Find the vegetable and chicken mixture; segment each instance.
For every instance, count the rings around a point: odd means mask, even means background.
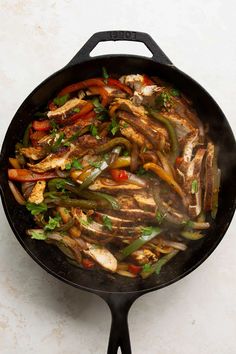
[[[103,270],[132,278],[140,276],[144,279],[155,273],[159,274],[162,267],[178,253],[183,252],[195,241],[204,237],[217,213],[220,178],[220,171],[217,165],[217,148],[206,134],[203,124],[194,110],[189,99],[176,88],[164,82],[160,78],[137,74],[126,75],[119,77],[108,74],[106,68],[103,68],[101,77],[73,83],[63,89],[39,112],[34,114],[21,142],[17,143],[14,157],[9,158],[10,167],[8,171],[9,186],[16,200],[32,214],[36,228],[27,230],[27,235],[33,239],[40,240],[58,247],[72,264],[86,269]]]

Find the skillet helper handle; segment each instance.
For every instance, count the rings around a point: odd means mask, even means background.
[[[143,32],[129,31],[120,30],[116,31],[104,31],[95,33],[84,45],[76,55],[72,59],[67,66],[74,65],[87,60],[91,58],[90,55],[91,51],[96,47],[98,43],[108,41],[129,41],[140,42],[144,44],[148,48],[152,54],[152,59],[161,64],[169,65],[173,65],[169,58],[168,58],[160,48],[149,34]]]
[[[109,306],[111,311],[112,317],[112,322],[111,327],[108,347],[107,354],[117,354],[119,347],[122,354],[132,354],[129,334],[128,321],[128,313],[131,306],[136,298],[125,295],[119,294],[113,294],[109,296],[109,297],[105,299]]]

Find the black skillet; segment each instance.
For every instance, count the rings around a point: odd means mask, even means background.
[[[4,140],[1,153],[0,185],[3,204],[9,223],[15,235],[21,244],[33,259],[50,274],[80,289],[97,294],[105,300],[111,309],[112,321],[108,350],[107,354],[115,354],[120,346],[123,354],[130,354],[131,350],[127,319],[128,312],[133,302],[140,296],[148,292],[160,289],[184,277],[197,267],[212,253],[223,237],[232,219],[236,204],[236,191],[234,182],[236,173],[236,143],[230,127],[222,111],[210,95],[195,81],[175,67],[149,35],[141,32],[123,31],[108,31],[94,34],[69,63],[63,68],[42,82],[26,99],[16,113],[9,127]],[[191,244],[187,251],[179,254],[168,264],[164,268],[159,276],[153,276],[146,280],[125,278],[100,272],[86,271],[78,268],[68,263],[65,258],[56,248],[31,239],[25,235],[25,230],[33,226],[31,217],[27,211],[16,203],[8,187],[7,178],[8,157],[14,155],[14,145],[23,135],[25,128],[32,119],[32,113],[36,111],[62,88],[70,83],[101,75],[101,69],[104,65],[109,72],[121,74],[136,73],[145,73],[149,75],[156,75],[170,82],[191,98],[201,119],[209,128],[209,134],[211,138],[219,147],[219,165],[222,171],[222,178],[217,217],[206,237]],[[149,58],[133,55],[105,55],[91,58],[89,54],[100,41],[134,41],[144,43],[151,52],[153,56]]]

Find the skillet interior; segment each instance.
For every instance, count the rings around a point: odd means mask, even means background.
[[[236,200],[236,193],[234,185],[234,177],[236,173],[236,149],[234,137],[227,120],[218,106],[202,87],[186,75],[174,67],[159,64],[152,60],[143,57],[119,55],[120,56],[106,56],[98,57],[77,65],[64,68],[47,79],[34,90],[24,102],[15,115],[9,127],[3,144],[2,151],[1,187],[2,191],[4,208],[9,222],[17,238],[30,255],[43,267],[52,274],[76,287],[85,288],[90,291],[115,292],[130,292],[137,291],[142,292],[160,288],[179,279],[194,269],[207,258],[219,243],[227,229],[234,213]],[[200,117],[203,122],[209,124],[209,134],[212,139],[219,147],[219,166],[222,171],[222,178],[218,212],[217,217],[206,237],[196,242],[192,242],[187,251],[180,254],[169,264],[165,266],[159,276],[154,276],[144,281],[140,279],[130,279],[108,274],[104,272],[84,271],[68,263],[59,250],[42,242],[32,240],[25,235],[25,230],[33,225],[32,219],[27,211],[16,203],[9,189],[7,182],[7,173],[8,157],[13,156],[15,143],[21,138],[27,125],[32,119],[32,112],[36,111],[52,97],[56,92],[67,84],[91,77],[100,76],[102,66],[106,67],[108,72],[121,74],[134,73],[145,73],[149,75],[156,75],[172,83],[191,98]]]

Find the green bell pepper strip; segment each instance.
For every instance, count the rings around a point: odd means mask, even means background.
[[[22,143],[23,141],[23,146],[26,147],[30,146],[29,145],[30,131],[30,129],[32,125],[31,122],[27,127],[24,133],[23,139]]]
[[[85,198],[91,200],[99,200],[103,201],[104,200],[108,202],[114,210],[115,209],[119,209],[120,207],[116,199],[112,196],[108,194],[99,192],[89,191],[79,191],[78,185],[73,182],[73,181],[61,178],[57,178],[53,179],[48,182],[48,186],[49,190],[54,191],[58,190],[57,186],[62,186],[60,187],[66,189],[75,194],[83,198]]]
[[[175,160],[178,155],[179,157],[179,146],[177,137],[176,132],[171,122],[157,111],[150,108],[148,108],[148,113],[153,117],[163,124],[166,128],[168,132],[171,142],[171,148],[173,160]]]
[[[165,264],[169,261],[180,251],[177,250],[175,250],[171,252],[162,257],[155,263],[150,266],[150,270],[149,268],[148,271],[144,271],[144,269],[140,274],[143,279],[149,278],[148,277],[155,272],[158,276],[159,275],[162,268]]]
[[[143,233],[139,238],[134,241],[129,245],[122,250],[120,256],[119,255],[119,260],[122,260],[129,256],[132,253],[139,249],[145,244],[151,240],[162,232],[162,229],[158,227],[153,227],[153,229],[151,233],[149,234],[145,234]]]
[[[121,137],[117,137],[112,139],[106,143],[97,147],[96,148],[96,154],[98,154],[106,152],[112,149],[116,146],[118,145],[122,145],[125,146],[128,151],[132,150],[131,149],[131,143],[126,139]]]

